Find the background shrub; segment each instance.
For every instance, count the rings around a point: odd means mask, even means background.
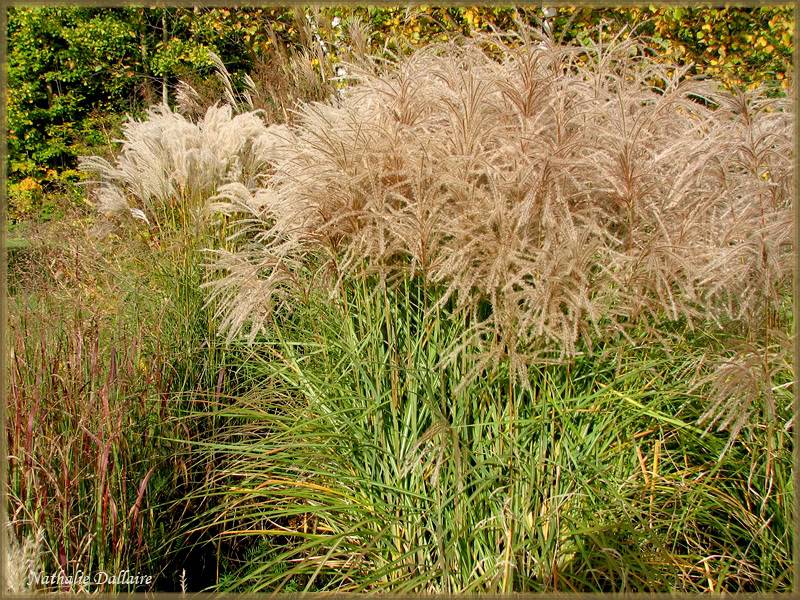
[[[57,172],[74,167],[78,156],[118,135],[111,126],[103,130],[102,119],[116,119],[119,124],[125,113],[138,113],[148,104],[161,98],[161,85],[175,86],[175,76],[184,73],[211,70],[209,51],[222,51],[230,64],[241,67],[244,51],[237,45],[239,32],[235,28],[230,30],[193,18],[193,10],[186,9],[38,7],[10,9],[8,25],[9,88],[8,109],[9,175],[13,181],[33,176],[41,185],[57,180]],[[197,29],[204,22],[211,30]]]

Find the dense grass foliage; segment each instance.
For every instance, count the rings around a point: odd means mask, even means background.
[[[792,318],[791,310],[793,113],[789,102],[763,89],[727,90],[637,38],[594,36],[566,45],[545,28],[481,34],[481,12],[460,9],[472,35],[429,44],[385,40],[379,53],[364,22],[346,23],[351,46],[299,10],[294,16],[301,47],[283,49],[273,71],[238,81],[214,55],[214,87],[196,80],[181,82],[177,109],[162,105],[124,123],[118,151],[81,160],[92,211],[21,245],[14,253],[8,439],[15,589],[27,589],[24,564],[64,572],[135,569],[159,576],[150,591],[580,592],[786,592],[791,584]],[[275,27],[264,38],[279,46],[293,32]]]
[[[466,375],[481,364],[479,347],[460,344],[468,314],[432,306],[433,297],[413,280],[390,291],[367,281],[347,281],[332,301],[315,295],[274,326],[245,357],[242,367],[254,384],[251,392],[217,412],[229,422],[207,448],[215,473],[202,493],[219,498],[214,509],[196,519],[196,527],[218,530],[221,541],[239,540],[221,589],[241,591],[310,590],[421,592],[600,591],[733,591],[787,589],[790,563],[789,435],[780,428],[759,434],[724,455],[725,437],[705,435],[694,424],[703,406],[702,398],[690,392],[687,380],[702,361],[702,335],[671,358],[644,338],[572,364],[533,367],[524,388],[516,383],[503,363],[464,384]],[[782,404],[782,419],[789,418],[789,397]],[[768,438],[769,452],[752,452]],[[458,354],[442,369],[444,355]]]
[[[64,315],[57,312],[45,320],[41,308],[22,309],[11,329],[11,352],[8,423],[11,518],[17,532],[42,532],[46,544],[38,561],[43,573],[80,566],[87,572],[102,570],[117,572],[123,568],[159,568],[143,550],[166,541],[165,528],[170,524],[158,514],[157,507],[177,484],[160,463],[173,451],[158,441],[167,425],[166,378],[160,356],[148,356],[137,336],[123,330],[120,323],[99,323],[87,314]]]
[[[10,537],[14,550],[8,558],[15,575],[10,585],[17,591],[178,591],[180,570],[188,564],[202,564],[203,557],[177,551],[184,547],[182,516],[200,509],[188,496],[202,478],[184,442],[211,430],[208,423],[195,419],[198,430],[190,430],[179,419],[203,399],[220,393],[226,377],[220,369],[221,349],[214,343],[215,329],[200,288],[203,281],[199,240],[189,235],[155,239],[150,236],[96,238],[98,231],[74,218],[74,224],[55,225],[32,240],[11,265],[9,384],[7,414]],[[37,584],[30,575],[58,574],[62,569],[67,575],[129,572],[152,575],[154,581],[148,585],[67,586]]]

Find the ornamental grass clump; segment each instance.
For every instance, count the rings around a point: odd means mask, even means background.
[[[234,114],[230,105],[220,104],[209,107],[202,118],[194,122],[162,105],[150,109],[143,120],[129,120],[123,128],[124,139],[116,160],[112,162],[98,156],[82,158],[82,168],[96,176],[94,199],[100,213],[116,218],[137,219],[150,228],[161,231],[196,225],[201,219],[207,200],[216,193],[221,185],[234,181],[253,187],[256,175],[264,169],[263,156],[258,147],[258,140],[265,132],[265,125],[256,113]]]
[[[66,588],[44,584],[32,576],[99,572],[118,573],[125,568],[158,576],[167,565],[161,560],[173,523],[161,507],[175,500],[174,491],[180,484],[175,447],[166,440],[177,432],[168,419],[175,413],[169,395],[173,374],[149,348],[140,324],[126,322],[124,318],[89,317],[77,308],[74,314],[29,298],[29,306],[17,301],[9,327],[8,415],[7,424],[8,461],[7,490],[9,521],[17,538],[36,538],[35,564],[24,572],[27,588],[16,591],[56,591],[87,592],[79,582]],[[98,591],[120,591],[126,585],[110,583],[97,586]]]
[[[293,127],[271,127],[265,135],[264,176],[253,185],[237,181],[221,188],[216,208],[240,216],[236,250],[219,253],[214,293],[220,300],[220,316],[232,335],[246,330],[253,340],[278,310],[288,308],[302,268],[321,268],[331,289],[346,276],[376,275],[385,283],[419,275],[440,303],[473,310],[468,335],[481,340],[492,361],[510,358],[522,376],[533,361],[574,357],[597,344],[642,327],[665,341],[674,322],[690,329],[700,324],[760,331],[774,324],[791,271],[791,214],[792,118],[787,99],[767,98],[757,92],[724,93],[712,81],[686,77],[688,68],[658,62],[647,47],[630,38],[605,46],[561,46],[547,39],[537,43],[526,31],[510,36],[482,36],[459,42],[427,46],[382,75],[350,69],[360,80],[340,101],[305,105]]]

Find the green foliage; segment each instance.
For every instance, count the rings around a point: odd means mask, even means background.
[[[525,388],[512,383],[507,366],[486,370],[482,377],[464,386],[464,375],[480,363],[480,349],[461,342],[467,316],[437,302],[437,296],[410,279],[391,291],[370,280],[346,280],[333,300],[313,293],[254,346],[231,357],[232,366],[252,388],[218,409],[221,428],[197,447],[217,474],[198,495],[221,499],[189,526],[215,532],[230,551],[225,563],[236,568],[220,585],[223,591],[256,592],[337,590],[401,593],[489,593],[564,591],[740,591],[787,589],[790,559],[789,438],[787,431],[753,429],[744,445],[723,454],[724,438],[704,433],[693,425],[703,404],[688,389],[687,374],[702,366],[703,340],[687,341],[680,354],[672,357],[643,339],[609,346],[608,352],[585,357],[570,365],[534,366]],[[791,403],[787,393],[780,414],[788,419]],[[749,451],[763,443],[765,453]]]
[[[9,182],[8,187],[8,202],[7,209],[11,218],[19,217],[28,213],[32,210],[33,206],[37,204],[41,198],[41,185],[31,177],[27,177],[19,182]]]
[[[8,33],[8,124],[9,176],[12,182],[32,178],[48,192],[60,182],[58,172],[74,168],[77,156],[98,153],[97,147],[109,144],[125,113],[138,113],[143,105],[160,97],[155,90],[165,78],[171,86],[177,76],[190,72],[207,72],[211,66],[209,51],[222,52],[229,60],[244,57],[236,30],[220,31],[204,21],[195,22],[189,9],[37,7],[10,9]],[[10,217],[15,219],[35,213],[33,199],[16,195]],[[237,66],[247,67],[246,58],[241,58]]]
[[[82,121],[92,109],[119,110],[132,107],[127,99],[131,94],[134,74],[140,69],[131,55],[131,47],[136,41],[123,13],[102,9],[68,8],[39,8],[35,9],[12,9],[9,16],[9,108],[8,112],[10,177],[26,176],[43,177],[48,168],[68,168],[77,152],[72,147],[83,135]]]
[[[713,76],[727,86],[755,87],[762,84],[784,90],[788,88],[792,72],[793,31],[794,27],[792,7],[734,7],[718,8],[650,6],[646,8],[595,9],[587,8],[561,8],[553,20],[553,28],[556,35],[564,35],[566,40],[581,39],[588,29],[605,22],[609,38],[626,27],[651,37],[664,60],[695,64],[694,73]]]
[[[287,30],[292,19],[291,9],[271,8],[200,8],[196,7],[191,10],[179,11],[175,16],[186,31],[189,38],[200,45],[216,48],[218,53],[229,67],[234,70],[248,67],[256,56],[263,55],[269,47],[270,41],[267,29],[267,24],[280,32]]]

